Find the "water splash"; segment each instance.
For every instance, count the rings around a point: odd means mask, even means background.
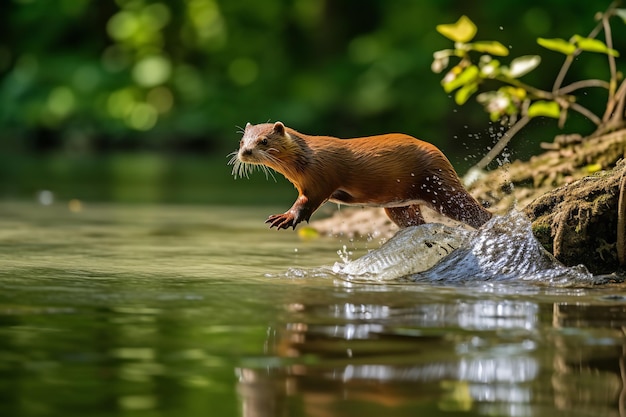
[[[395,236],[380,247],[351,262],[342,256],[343,263],[336,263],[333,267],[333,272],[346,276],[353,280],[378,281],[388,281],[425,271],[432,267],[444,257],[458,248],[468,239],[471,232],[461,228],[453,228],[441,224],[432,223],[406,228],[397,232]]]
[[[564,266],[543,248],[533,235],[529,221],[521,212],[513,211],[504,216],[496,216],[478,230],[469,231],[437,224],[429,224],[405,229],[399,232],[383,246],[354,261],[334,264],[333,272],[350,281],[382,281],[405,280],[420,282],[456,283],[479,282],[533,282],[557,286],[590,285],[595,283],[594,277],[582,266],[572,268]]]

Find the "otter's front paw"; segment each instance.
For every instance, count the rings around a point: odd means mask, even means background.
[[[299,222],[296,218],[291,211],[286,212],[286,213],[269,216],[265,223],[270,223],[270,228],[277,227],[277,229],[286,229],[293,226],[294,230],[296,226]]]

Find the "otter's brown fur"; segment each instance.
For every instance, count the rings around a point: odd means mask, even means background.
[[[463,187],[451,164],[441,151],[433,145],[404,134],[390,134],[350,139],[340,139],[328,136],[313,136],[302,134],[278,122],[254,125],[247,123],[238,152],[234,153],[230,163],[234,164],[233,174],[246,176],[251,166],[258,165],[270,168],[284,175],[298,190],[298,197],[293,205],[287,212],[270,216],[266,222],[279,229],[293,227],[304,220],[308,221],[313,212],[326,201],[350,205],[375,206],[384,207],[389,218],[401,227],[425,223],[420,211],[420,205],[424,204],[449,217],[475,227],[479,227],[491,218],[491,213],[481,206]]]

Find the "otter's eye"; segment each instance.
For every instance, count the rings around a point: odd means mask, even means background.
[[[268,144],[268,140],[267,138],[263,138],[261,141],[261,144],[265,146]]]

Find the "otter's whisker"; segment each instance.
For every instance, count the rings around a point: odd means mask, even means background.
[[[244,177],[249,178],[249,170],[250,168],[248,164],[240,161],[240,165],[238,173],[240,178]]]
[[[273,170],[263,165],[261,165],[263,171],[266,177],[266,180],[270,178],[268,177],[271,176],[273,178],[274,182],[277,182],[275,177],[273,173]]]
[[[265,165],[261,165],[261,168],[265,174],[267,180],[269,178],[268,175],[272,177],[275,183],[276,182],[277,182],[276,178],[274,175],[274,169],[269,167]],[[280,165],[280,161],[275,157],[266,151],[264,152],[263,153],[263,157],[275,165]]]
[[[229,165],[233,165],[233,167],[231,171],[231,175],[233,175],[236,180],[239,169],[240,162],[238,158],[238,152],[236,151],[228,154],[227,157],[231,157],[230,158],[227,164]]]

